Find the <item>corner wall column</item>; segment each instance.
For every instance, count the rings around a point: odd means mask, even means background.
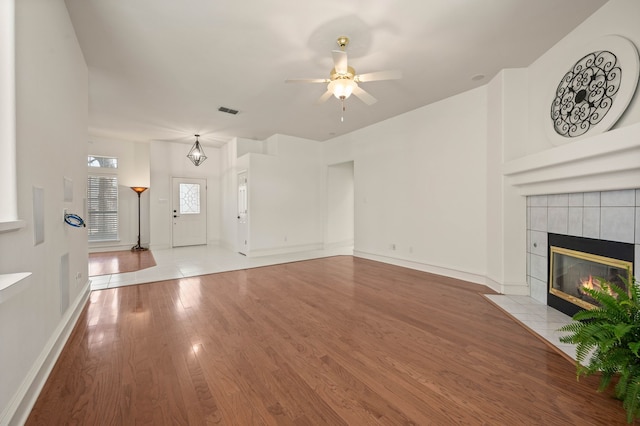
[[[0,4],[0,91],[3,95],[0,101],[0,200],[2,200],[2,208],[0,208],[0,222],[7,222],[16,221],[18,217],[17,210],[16,146],[15,61],[15,5],[14,0],[2,0]]]

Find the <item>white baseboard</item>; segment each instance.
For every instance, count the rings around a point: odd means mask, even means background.
[[[131,244],[122,244],[107,246],[92,246],[90,245],[88,250],[90,253],[108,252],[119,251],[124,251],[129,250],[137,244],[135,242]],[[143,243],[140,244],[144,247],[147,246]]]
[[[220,247],[227,250],[234,252],[238,250],[236,250],[236,245],[226,240],[221,240],[220,243]]]
[[[530,290],[528,285],[526,282],[520,283],[516,282],[506,283],[501,283],[497,281],[490,277],[486,277],[486,285],[495,291],[501,294],[507,295],[530,296]]]
[[[390,264],[407,268],[449,277],[487,286],[490,287],[487,283],[486,277],[483,275],[427,264],[415,261],[396,258],[355,250],[353,256]]]
[[[0,425],[24,425],[48,377],[68,339],[89,297],[90,291],[90,280],[85,285],[63,317],[22,383],[20,387],[13,397],[10,403],[0,417]]]
[[[489,277],[483,275],[436,266],[414,261],[380,255],[354,250],[354,256],[400,266],[444,276],[484,285],[501,294],[530,296],[530,289],[526,282],[522,283],[513,282],[511,283],[500,283]]]
[[[326,243],[324,245],[324,249],[331,249],[347,247],[353,247],[354,245],[354,240],[352,239],[347,239],[349,240],[344,240],[336,242]]]
[[[319,250],[323,250],[323,243],[315,243],[314,244],[310,244],[290,246],[274,247],[274,248],[254,250],[250,250],[248,254],[249,257],[255,257],[271,255],[275,255],[310,251]]]
[[[170,249],[172,248],[170,244],[153,244],[155,245],[150,245],[149,248],[151,250],[163,250]]]
[[[526,282],[524,283],[506,283],[502,284],[501,289],[503,291],[497,290],[497,291],[503,294],[507,295],[530,296],[530,289]]]

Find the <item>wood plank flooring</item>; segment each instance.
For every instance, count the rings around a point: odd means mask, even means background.
[[[574,365],[535,337],[480,295],[491,292],[487,287],[348,256],[335,257],[93,292],[85,309],[31,413],[27,425],[79,424],[84,425],[205,425],[388,425],[624,425],[625,415],[620,403],[608,393],[596,393],[597,378],[576,380]]]
[[[96,276],[132,272],[156,266],[155,260],[150,250],[142,251],[136,251],[127,250],[123,251],[103,252],[90,253],[88,268],[89,276]]]

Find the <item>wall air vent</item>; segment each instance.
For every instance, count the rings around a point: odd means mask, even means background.
[[[231,114],[234,115],[238,114],[238,112],[240,111],[229,108],[221,106],[221,107],[218,108],[218,111]]]

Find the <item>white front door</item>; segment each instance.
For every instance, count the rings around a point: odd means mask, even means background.
[[[238,239],[238,249],[239,253],[246,255],[248,251],[248,185],[247,172],[238,173],[238,227],[237,231]]]
[[[206,214],[207,207],[206,196],[206,179],[186,178],[172,178],[173,193],[172,198],[172,243],[173,247],[196,245],[203,245],[207,243]]]

